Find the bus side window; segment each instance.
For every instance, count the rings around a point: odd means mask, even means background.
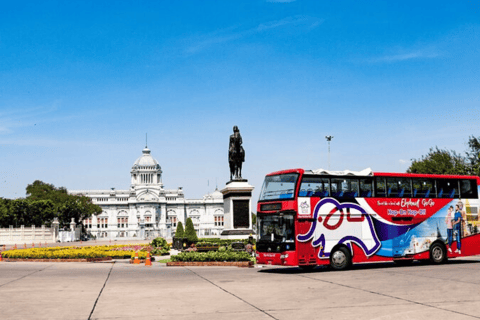
[[[344,181],[345,180],[341,178],[337,178],[335,179],[331,179],[331,185],[332,193],[332,197],[339,198],[343,198],[344,194],[344,189],[343,191],[342,185]]]
[[[351,179],[351,178],[347,180],[349,182],[348,187],[347,194],[346,196],[350,198],[355,198],[359,196],[359,183],[358,179]]]
[[[478,192],[477,187],[476,180],[468,179],[462,179],[464,180],[460,180],[460,197],[463,198],[477,199],[478,197]]]
[[[329,196],[330,192],[330,186],[329,179],[324,177],[312,176],[304,176],[302,181],[298,195],[300,197],[325,197]]]
[[[397,178],[397,181],[399,189],[398,197],[412,197],[412,186],[411,179],[407,178]]]
[[[437,184],[437,198],[458,198],[460,194],[459,191],[459,180],[455,179],[438,179],[436,180]]]
[[[375,197],[385,197],[386,195],[386,185],[385,178],[383,177],[376,177],[375,180]]]
[[[341,198],[347,198],[351,199],[355,198],[359,196],[359,184],[358,179],[349,177],[344,178],[332,179],[332,185],[336,185],[336,191],[333,195],[334,197]]]
[[[426,179],[412,179],[413,191],[412,197],[417,198],[428,198],[435,197],[435,193],[434,180]]]
[[[371,179],[360,179],[360,197],[372,197],[373,185],[373,180]]]
[[[388,178],[386,179],[387,185],[387,197],[398,197],[399,195],[399,188],[397,180],[397,178]]]

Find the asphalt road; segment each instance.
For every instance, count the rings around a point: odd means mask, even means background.
[[[0,319],[230,319],[421,319],[480,319],[480,257],[455,259],[444,265],[439,266],[417,263],[407,267],[398,267],[393,264],[374,264],[356,265],[351,270],[340,272],[320,268],[306,274],[295,268],[253,268],[247,269],[232,267],[167,267],[155,261],[151,268],[140,265],[130,265],[123,261],[112,263],[58,263],[0,262]]]

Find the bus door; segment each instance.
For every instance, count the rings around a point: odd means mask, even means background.
[[[297,244],[297,257],[299,265],[312,265],[317,264],[317,253],[315,249],[312,245],[312,241],[302,242],[297,241],[296,246]],[[313,219],[299,219],[296,223],[296,234],[306,234],[310,230],[311,226],[314,221]]]

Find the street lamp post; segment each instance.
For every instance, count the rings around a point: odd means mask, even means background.
[[[328,143],[328,168],[330,171],[330,144],[331,140],[335,137],[333,136],[327,135],[329,136],[325,136],[326,139]]]

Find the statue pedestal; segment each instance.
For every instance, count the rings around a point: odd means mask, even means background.
[[[251,203],[252,192],[254,188],[253,186],[249,185],[246,179],[229,181],[224,189],[220,190],[223,195],[224,203],[224,229],[221,234],[221,238],[228,239],[247,239],[253,232],[252,226]]]

